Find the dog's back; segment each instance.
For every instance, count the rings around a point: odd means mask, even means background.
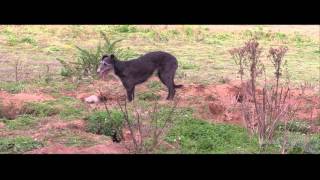
[[[154,69],[154,70],[164,66],[175,66],[177,65],[177,61],[175,57],[172,55],[168,53],[161,51],[154,51],[156,52],[151,52],[144,55],[138,58],[127,62],[127,65],[132,66],[140,66],[140,68],[144,69],[148,69],[148,67]]]

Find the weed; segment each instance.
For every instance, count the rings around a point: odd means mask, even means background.
[[[217,124],[213,124],[191,117],[186,118],[178,122],[167,135],[166,140],[171,143],[178,143],[183,153],[253,153],[258,152],[258,142],[256,138],[250,138],[245,129],[243,128],[232,125]]]
[[[114,31],[121,33],[133,33],[138,31],[136,27],[132,25],[119,25],[114,27]]]
[[[27,130],[31,128],[32,128],[37,125],[38,119],[29,115],[21,115],[23,116],[18,116],[16,119],[12,120],[6,120],[5,123],[8,129],[13,130]]]
[[[40,142],[36,141],[29,137],[13,137],[15,138],[10,137],[10,138],[5,137],[3,138],[4,137],[0,138],[0,153],[3,154],[11,154],[22,153],[33,150],[34,149],[42,147],[44,145]]]
[[[311,125],[308,123],[304,121],[289,121],[286,126],[287,130],[291,132],[298,132],[303,134],[307,134],[310,130],[311,129]],[[284,123],[280,123],[277,128],[277,130],[284,131],[285,131],[285,125]]]
[[[25,83],[21,82],[1,82],[0,86],[0,90],[3,90],[14,94],[19,93],[24,90],[25,86]]]
[[[86,131],[97,134],[101,134],[112,137],[116,137],[116,138],[121,140],[122,138],[122,129],[124,125],[124,118],[122,113],[114,110],[115,111],[111,111],[110,116],[107,112],[103,111],[98,111],[94,112],[88,116],[87,115],[86,119],[88,123],[86,129]]]
[[[99,44],[95,49],[96,50],[89,50],[81,48],[77,46],[76,47],[79,52],[78,59],[76,63],[68,63],[61,59],[56,59],[63,65],[63,69],[62,69],[60,74],[64,76],[76,76],[81,79],[82,76],[96,76],[97,74],[96,72],[100,63],[102,56],[106,54],[114,54],[121,59],[122,58],[127,59],[136,56],[136,55],[130,48],[124,49],[118,48],[116,45],[123,40],[121,39],[113,41],[110,40],[105,33],[101,32],[100,33],[104,41],[104,45]]]
[[[161,83],[158,81],[151,81],[147,83],[147,87],[149,88],[154,92],[156,92],[162,89],[163,86],[162,83]]]
[[[63,119],[71,119],[78,118],[82,117],[83,113],[83,108],[80,103],[79,101],[69,97],[60,97],[59,99],[41,102],[31,102],[26,104],[23,108],[25,113],[39,117],[45,117],[49,116],[58,115]]]
[[[146,92],[142,93],[139,93],[138,95],[138,99],[140,100],[144,100],[151,101],[158,100],[162,97],[161,96],[156,94],[153,92]]]

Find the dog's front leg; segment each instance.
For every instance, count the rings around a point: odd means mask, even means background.
[[[128,100],[130,103],[133,99],[133,93],[134,89],[133,91],[134,88],[131,87],[126,89],[127,93]]]
[[[132,96],[134,101],[135,95],[135,86],[134,85],[132,92]]]

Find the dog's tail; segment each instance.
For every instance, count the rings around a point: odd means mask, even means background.
[[[177,88],[182,88],[184,86],[182,85],[176,85],[175,83],[174,87]]]

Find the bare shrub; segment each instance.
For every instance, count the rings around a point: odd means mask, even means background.
[[[250,91],[246,88],[242,87],[240,92],[242,96],[241,99],[241,110],[244,121],[249,132],[258,134],[260,148],[271,142],[274,135],[275,128],[278,124],[280,120],[287,122],[295,117],[296,108],[296,104],[290,103],[291,96],[290,91],[289,84],[284,85],[280,83],[282,75],[282,69],[285,63],[284,56],[288,49],[286,47],[274,48],[270,48],[268,56],[267,56],[274,66],[275,74],[274,78],[268,81],[266,77],[266,71],[263,63],[260,58],[261,57],[262,49],[257,41],[253,39],[245,43],[245,46],[239,48],[235,48],[229,51],[239,68],[239,73],[241,78],[241,82],[244,86],[244,76],[247,71],[249,75]],[[262,93],[257,93],[257,78],[264,75],[264,81],[262,91]]]
[[[18,59],[16,59],[13,65],[14,67],[15,80],[17,83],[20,79],[20,76],[19,75],[22,70],[22,62]]]
[[[153,152],[164,142],[163,139],[168,129],[173,125],[174,121],[174,117],[178,102],[178,97],[173,102],[172,106],[163,113],[160,113],[161,109],[157,100],[156,99],[150,109],[146,108],[138,107],[135,101],[132,103],[132,107],[128,108],[127,100],[125,99],[123,100],[117,99],[117,105],[121,112],[122,112],[125,123],[125,129],[127,129],[129,133],[127,134],[122,134],[122,137],[126,138],[124,143],[129,152],[134,153],[149,153]],[[109,118],[111,118],[110,113],[110,109],[105,101],[103,101],[105,108],[109,115]],[[99,90],[101,96],[104,94]]]

